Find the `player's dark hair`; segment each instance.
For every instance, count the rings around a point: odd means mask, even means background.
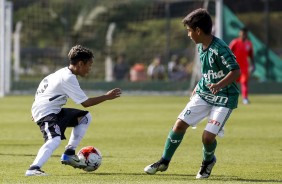
[[[188,26],[194,30],[198,27],[199,28],[206,34],[211,34],[213,25],[211,17],[208,11],[205,9],[199,8],[201,9],[197,9],[188,14],[182,21],[182,24],[183,22],[184,26]]]
[[[92,60],[94,57],[94,56],[91,50],[80,45],[75,45],[77,46],[72,47],[68,54],[68,59],[69,57],[70,64],[76,65],[79,61],[83,61],[84,63],[88,63],[87,62]]]
[[[240,30],[243,32],[247,33],[248,32],[248,28],[246,27],[242,27]]]

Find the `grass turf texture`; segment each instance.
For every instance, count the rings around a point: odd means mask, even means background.
[[[169,168],[166,172],[148,175],[143,172],[145,166],[158,160],[162,153],[165,140],[170,129],[174,123],[177,116],[190,98],[182,96],[124,96],[113,101],[109,101],[88,109],[93,114],[93,121],[78,149],[84,146],[92,145],[100,149],[103,155],[103,161],[101,166],[97,171],[89,173],[60,164],[60,157],[68,140],[61,141],[62,143],[42,169],[51,176],[44,177],[25,177],[24,173],[33,160],[43,141],[39,128],[30,119],[30,107],[33,100],[33,96],[13,96],[0,99],[1,125],[0,144],[0,183],[6,184],[27,183],[45,184],[54,183],[140,183],[152,184],[157,183],[207,183],[211,184],[230,183],[282,183],[282,130],[281,121],[282,95],[259,95],[250,97],[252,103],[248,105],[239,104],[239,108],[234,111],[227,123],[224,138],[218,138],[218,145],[216,153],[218,159],[209,180],[194,180],[202,160],[201,151],[201,134],[206,122],[202,122],[195,130],[189,128],[180,146],[174,156]],[[67,107],[83,108],[69,100]],[[69,138],[71,128],[65,134]]]

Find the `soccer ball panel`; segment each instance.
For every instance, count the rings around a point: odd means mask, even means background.
[[[97,170],[100,166],[102,162],[102,155],[100,151],[96,148],[92,146],[88,146],[83,148],[78,152],[78,158],[82,161],[86,163],[87,167],[83,169],[88,172],[89,172]]]

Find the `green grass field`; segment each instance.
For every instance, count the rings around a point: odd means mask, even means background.
[[[189,98],[182,96],[124,96],[118,99],[104,103],[88,109],[93,114],[93,120],[87,133],[79,147],[92,145],[100,149],[103,155],[103,163],[97,171],[89,173],[60,164],[60,157],[68,140],[63,140],[60,146],[42,169],[50,175],[46,177],[25,177],[24,173],[32,162],[39,148],[43,142],[42,136],[37,125],[30,120],[30,107],[34,96],[13,96],[0,99],[1,125],[0,144],[0,183],[6,184],[27,183],[45,184],[55,183],[76,184],[87,183],[144,183],[149,184],[162,183],[200,183],[218,184],[253,183],[282,183],[282,95],[254,95],[250,97],[252,104],[245,106],[240,103],[238,108],[234,111],[227,123],[224,138],[218,138],[218,146],[216,152],[218,161],[213,170],[211,177],[207,180],[196,180],[195,176],[200,166],[201,160],[201,134],[206,122],[202,122],[195,130],[189,128],[182,143],[175,154],[168,170],[165,172],[154,175],[146,175],[143,171],[144,167],[159,159],[162,153],[165,139],[177,116],[186,104]],[[69,101],[67,107],[83,108]],[[70,134],[70,128],[66,133],[67,139]]]

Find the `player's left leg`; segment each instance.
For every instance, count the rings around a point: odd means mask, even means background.
[[[210,116],[209,116],[207,125],[202,135],[203,149],[203,159],[202,164],[199,171],[196,176],[197,179],[205,178],[209,177],[214,166],[216,162],[215,152],[217,145],[216,137],[217,135],[222,136],[224,135],[224,131],[223,128],[232,111],[231,109],[223,107],[216,107],[214,106],[211,111]]]
[[[79,159],[75,153],[75,150],[84,136],[92,120],[92,117],[90,113],[88,112],[83,116],[77,117],[77,121],[78,123],[74,127],[71,134],[70,139],[67,146],[66,147],[64,154],[62,154],[61,159],[62,164],[69,165],[75,168],[82,168],[82,169],[86,167],[85,163],[82,163]],[[76,112],[79,112],[77,109]]]
[[[196,179],[204,178],[208,178],[210,176],[212,169],[214,166],[216,162],[216,158],[214,154],[217,144],[216,138],[215,140],[216,135],[205,130],[204,131],[202,136],[203,148],[203,160],[200,169],[197,174],[196,177]]]
[[[67,146],[65,147],[68,148],[75,150],[84,136],[92,120],[92,117],[90,113],[87,113],[85,116],[81,117],[78,118],[78,125],[74,127],[71,133],[71,135]]]
[[[243,104],[249,104],[250,102],[248,96],[248,90],[249,92],[248,85],[248,79],[249,81],[248,73],[244,72],[246,73],[242,73],[241,76],[240,81],[241,85],[241,89],[243,101]]]

